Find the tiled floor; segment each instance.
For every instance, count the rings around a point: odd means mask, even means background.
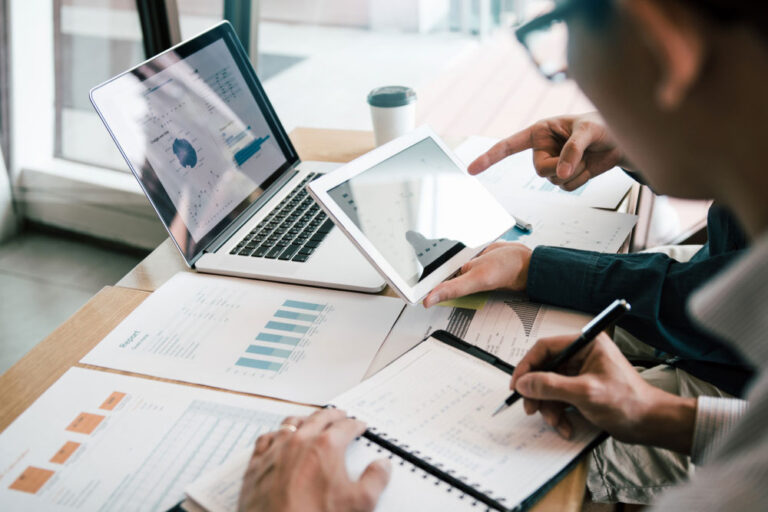
[[[0,246],[0,373],[4,372],[29,350],[71,315],[104,286],[113,284],[141,260],[142,256],[114,249],[103,248],[86,241],[74,240],[68,237],[34,231],[27,231]]]

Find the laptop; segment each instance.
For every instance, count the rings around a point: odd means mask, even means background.
[[[187,264],[200,272],[287,282],[374,293],[382,290],[386,282],[310,197],[305,188],[309,182],[339,165],[325,162],[301,162],[230,24],[224,21],[201,34],[170,49],[90,90],[90,100]]]

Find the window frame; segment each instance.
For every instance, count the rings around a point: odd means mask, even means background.
[[[21,217],[30,221],[84,234],[130,246],[153,249],[167,237],[167,233],[127,165],[123,171],[58,157],[56,129],[61,129],[61,119],[57,119],[55,83],[58,51],[55,47],[56,7],[54,0],[35,2],[35,9],[29,9],[29,0],[6,0],[8,9],[9,111],[10,152],[7,156],[9,175]],[[175,0],[162,0],[168,15],[163,26],[153,25],[153,31],[166,32],[170,42],[179,37],[179,14]],[[252,17],[259,16],[257,7],[250,12]],[[137,0],[137,16],[141,6]]]

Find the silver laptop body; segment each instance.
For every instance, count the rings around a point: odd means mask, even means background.
[[[260,83],[230,24],[225,21],[90,90],[90,100],[189,267],[203,272],[376,293],[386,286],[383,279],[303,189],[317,175],[334,169],[338,164],[323,162],[301,162]]]

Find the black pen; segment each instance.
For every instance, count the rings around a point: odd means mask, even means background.
[[[581,330],[581,335],[561,352],[551,360],[546,363],[535,371],[554,371],[566,362],[574,355],[592,341],[593,341],[598,334],[607,328],[632,308],[626,300],[618,299],[600,313]],[[492,416],[496,415],[509,407],[523,397],[515,390],[496,410]]]

